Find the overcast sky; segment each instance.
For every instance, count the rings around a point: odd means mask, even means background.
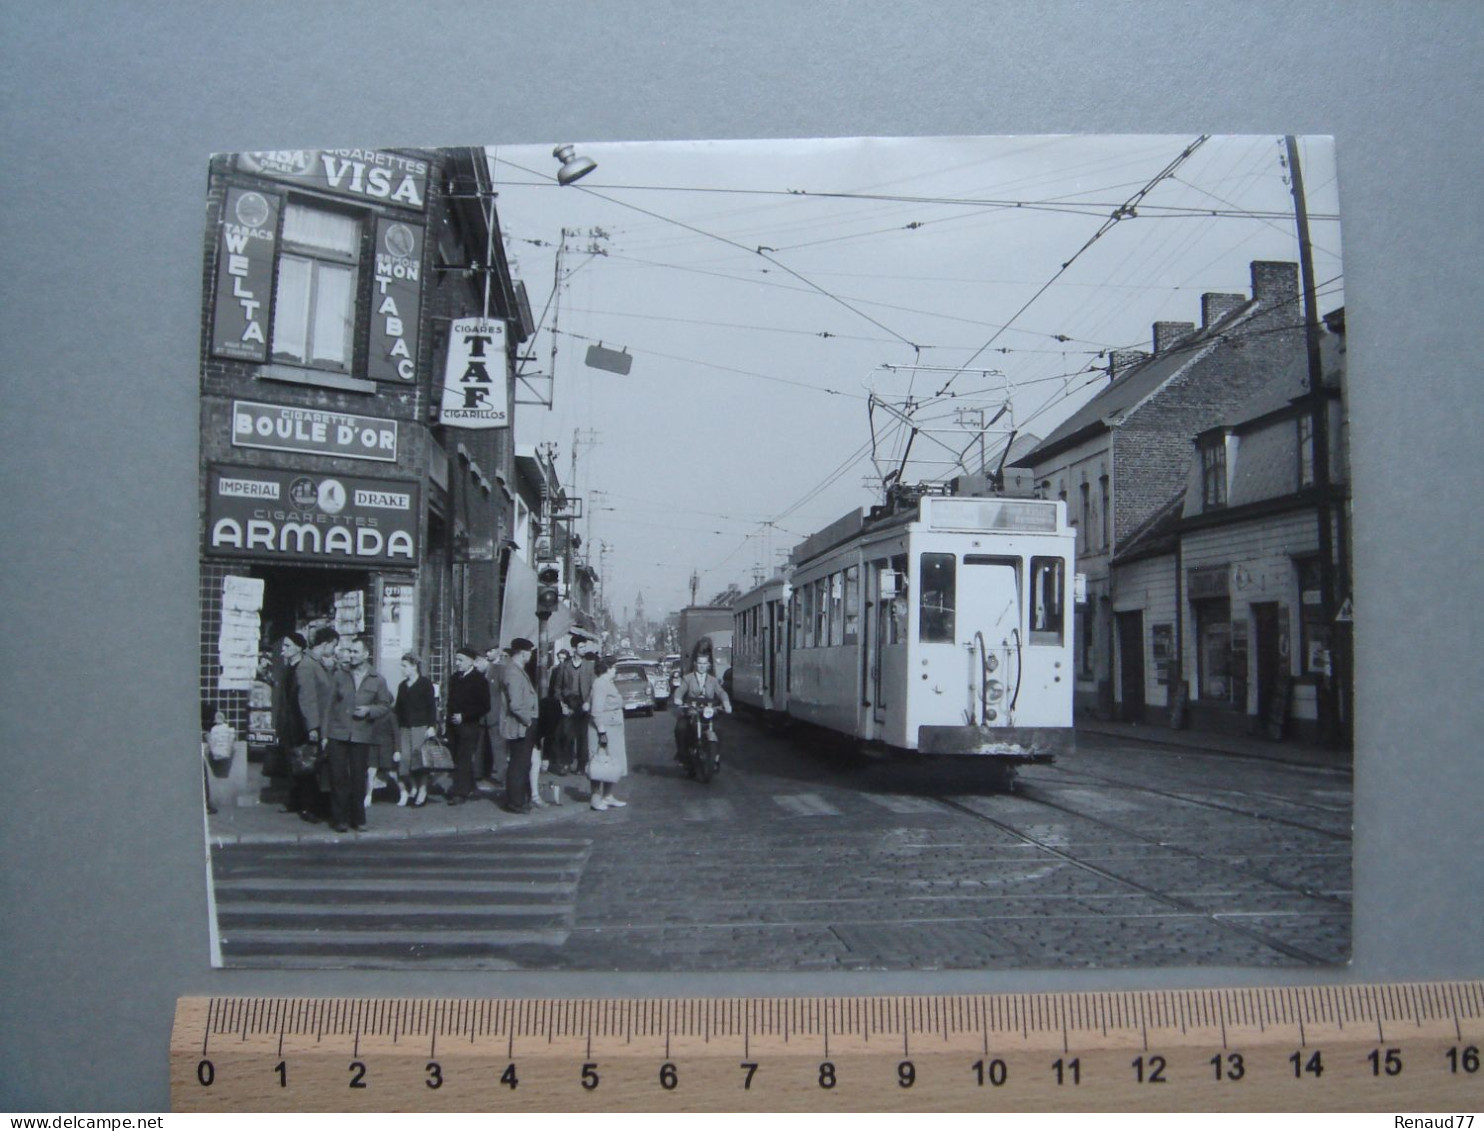
[[[565,138],[599,167],[573,186],[557,186],[553,143],[491,148],[500,217],[513,270],[526,284],[540,328],[527,370],[551,373],[553,311],[558,313],[553,408],[516,407],[516,443],[554,442],[564,484],[577,438],[576,488],[590,510],[582,529],[597,565],[600,541],[605,598],[618,617],[642,594],[650,618],[689,603],[689,578],[695,570],[702,602],[734,581],[746,589],[796,542],[855,507],[880,501],[871,480],[900,462],[908,429],[885,407],[868,414],[870,393],[901,410],[910,396],[919,429],[903,477],[910,482],[955,475],[954,457],[1008,401],[998,424],[1043,437],[1098,390],[1109,349],[1148,348],[1155,320],[1199,322],[1202,292],[1249,292],[1251,260],[1297,260],[1293,204],[1280,136],[1211,137],[1182,160],[1192,136],[1086,136],[586,144]],[[1299,141],[1322,312],[1343,305],[1338,193],[1331,140],[1305,137]],[[585,366],[586,348],[596,342],[633,356],[627,377]],[[568,229],[560,301],[552,305],[556,247]],[[1142,192],[1130,217],[1109,220]]]

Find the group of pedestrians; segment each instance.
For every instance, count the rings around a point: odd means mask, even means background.
[[[532,681],[534,643],[516,637],[507,648],[459,648],[443,699],[442,738],[437,693],[415,653],[401,657],[401,679],[394,691],[370,665],[371,643],[362,636],[343,637],[326,625],[307,640],[301,633],[289,632],[280,643],[284,671],[274,690],[274,725],[291,784],[284,810],[312,823],[327,822],[337,833],[365,829],[376,786],[386,782],[398,788],[397,805],[419,808],[427,804],[433,774],[451,770],[452,782],[444,797],[448,805],[462,804],[475,798],[478,777],[504,786],[503,808],[521,814],[545,804],[539,793],[540,745],[554,773],[586,773],[590,782],[590,806],[596,810],[624,807],[612,788],[627,772],[623,732],[623,700],[605,666],[575,637],[550,677],[545,704]]]

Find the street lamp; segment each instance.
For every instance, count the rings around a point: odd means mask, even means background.
[[[558,183],[563,186],[573,183],[591,172],[597,167],[595,161],[585,156],[575,156],[574,146],[570,144],[562,144],[554,148],[553,156],[563,163],[557,175]]]

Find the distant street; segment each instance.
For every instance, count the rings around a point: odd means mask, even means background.
[[[228,965],[668,970],[845,970],[1190,965],[1323,965],[1346,960],[1350,933],[1350,782],[1349,773],[1082,735],[1076,755],[1024,772],[1015,795],[983,792],[970,765],[925,761],[854,761],[740,720],[726,720],[723,773],[706,786],[691,780],[671,760],[671,721],[664,714],[627,722],[631,776],[617,788],[630,807],[598,814],[586,808],[586,783],[568,778],[568,812],[538,829],[315,844],[241,844],[215,849],[212,863],[224,959]]]

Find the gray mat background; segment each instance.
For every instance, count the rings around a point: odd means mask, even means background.
[[[1484,7],[1472,2],[1025,2],[624,2],[24,3],[0,3],[0,550],[0,759],[0,1110],[166,1110],[169,1023],[177,995],[611,995],[980,992],[1313,983],[1481,976],[1480,608],[1480,310]],[[1329,133],[1338,137],[1350,347],[1359,713],[1354,963],[1347,969],[1291,972],[1216,969],[761,977],[697,977],[213,972],[209,967],[196,711],[196,403],[205,161],[210,151],[293,146],[1050,132]]]

